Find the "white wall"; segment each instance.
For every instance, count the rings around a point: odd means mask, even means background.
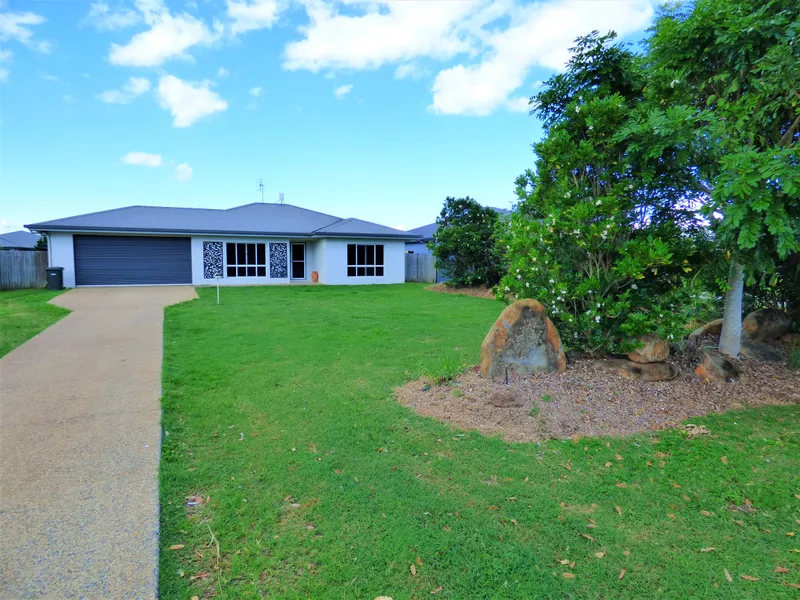
[[[54,232],[49,234],[48,245],[49,267],[63,267],[63,283],[65,287],[70,288],[76,287],[74,256],[73,237],[71,233],[58,233]]]
[[[320,282],[331,285],[390,284],[405,282],[405,242],[392,240],[378,239],[337,239],[329,238],[323,240],[324,268],[320,275]],[[384,244],[384,277],[347,277],[347,245],[352,243],[359,244]]]

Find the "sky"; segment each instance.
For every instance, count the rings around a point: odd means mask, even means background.
[[[543,135],[537,119],[529,114],[528,101],[544,80],[563,69],[573,40],[593,30],[618,32],[624,41],[639,41],[655,17],[656,3],[651,0],[395,0],[388,2],[352,0],[0,0],[0,233],[21,228],[23,224],[131,205],[227,208],[261,200],[258,181],[263,180],[264,201],[276,202],[281,191],[288,203],[344,217],[355,217],[406,230],[435,221],[446,196],[470,196],[485,205],[508,208],[515,202],[514,179],[535,163],[531,145]]]

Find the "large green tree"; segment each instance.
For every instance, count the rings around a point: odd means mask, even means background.
[[[517,193],[520,200],[504,243],[510,268],[500,291],[544,301],[567,344],[589,350],[625,350],[636,335],[653,331],[670,340],[680,336],[696,293],[692,285],[707,242],[691,202],[696,181],[683,168],[687,153],[683,143],[670,138],[656,144],[637,145],[636,128],[626,134],[635,114],[643,107],[647,80],[641,57],[615,41],[615,34],[602,36],[596,32],[577,40],[565,73],[550,78],[532,101],[534,114],[543,122],[545,137],[535,145],[536,169],[528,171],[517,180]]]
[[[800,236],[800,19],[800,4],[795,0],[700,0],[667,6],[657,20],[647,44],[648,94],[652,109],[638,124],[639,141],[645,153],[654,138],[685,139],[688,162],[686,171],[695,178],[701,191],[694,198],[713,227],[715,238],[729,266],[724,322],[719,349],[733,356],[739,353],[742,313],[742,291],[745,280],[752,284],[792,286]],[[796,311],[800,309],[800,290],[787,288],[787,294]],[[655,135],[650,139],[643,135],[648,129]]]
[[[444,273],[450,283],[457,286],[465,286],[480,285],[493,286],[500,280],[502,255],[498,252],[495,238],[499,225],[498,213],[493,209],[483,206],[470,197],[462,198],[447,197],[437,221],[437,230],[430,245],[435,260],[436,268]]]

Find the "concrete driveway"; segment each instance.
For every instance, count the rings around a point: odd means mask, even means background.
[[[70,290],[52,301],[74,311],[0,360],[0,599],[49,598],[64,600],[72,598],[143,599],[156,598],[158,549],[158,483],[163,307],[197,297],[192,287],[89,288]]]

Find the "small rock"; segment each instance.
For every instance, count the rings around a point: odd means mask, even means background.
[[[739,381],[739,374],[733,362],[729,358],[717,351],[705,351],[703,361],[695,368],[695,373],[706,381],[720,383],[724,382],[733,383]]]
[[[654,334],[646,334],[638,338],[641,346],[626,355],[632,361],[639,363],[646,363],[661,362],[669,358],[670,350],[668,343]]]
[[[744,319],[742,323],[742,336],[758,341],[762,341],[776,339],[789,332],[792,324],[791,318],[786,312],[776,309],[766,308],[754,311],[748,314]]]
[[[693,331],[688,337],[691,339],[701,336],[708,335],[719,335],[721,332],[723,321],[724,320],[720,318],[712,321]]]
[[[536,300],[524,299],[513,303],[503,311],[492,327],[481,345],[481,355],[480,374],[484,377],[494,378],[505,377],[506,369],[521,374],[530,374],[542,372],[562,372],[566,370],[566,358],[557,328],[547,316],[544,306]]]
[[[791,344],[796,344],[800,347],[800,333],[787,333],[778,338],[782,341]]]
[[[743,337],[741,341],[740,354],[749,359],[761,362],[783,362],[784,358],[780,352],[768,344]]]
[[[489,402],[494,406],[499,408],[520,407],[524,404],[523,403],[512,390],[499,390],[494,392],[490,395]]]
[[[644,363],[642,364],[623,359],[608,359],[599,361],[598,360],[597,365],[609,372],[629,379],[648,382],[669,380],[675,378],[678,373],[678,368],[669,363]]]

